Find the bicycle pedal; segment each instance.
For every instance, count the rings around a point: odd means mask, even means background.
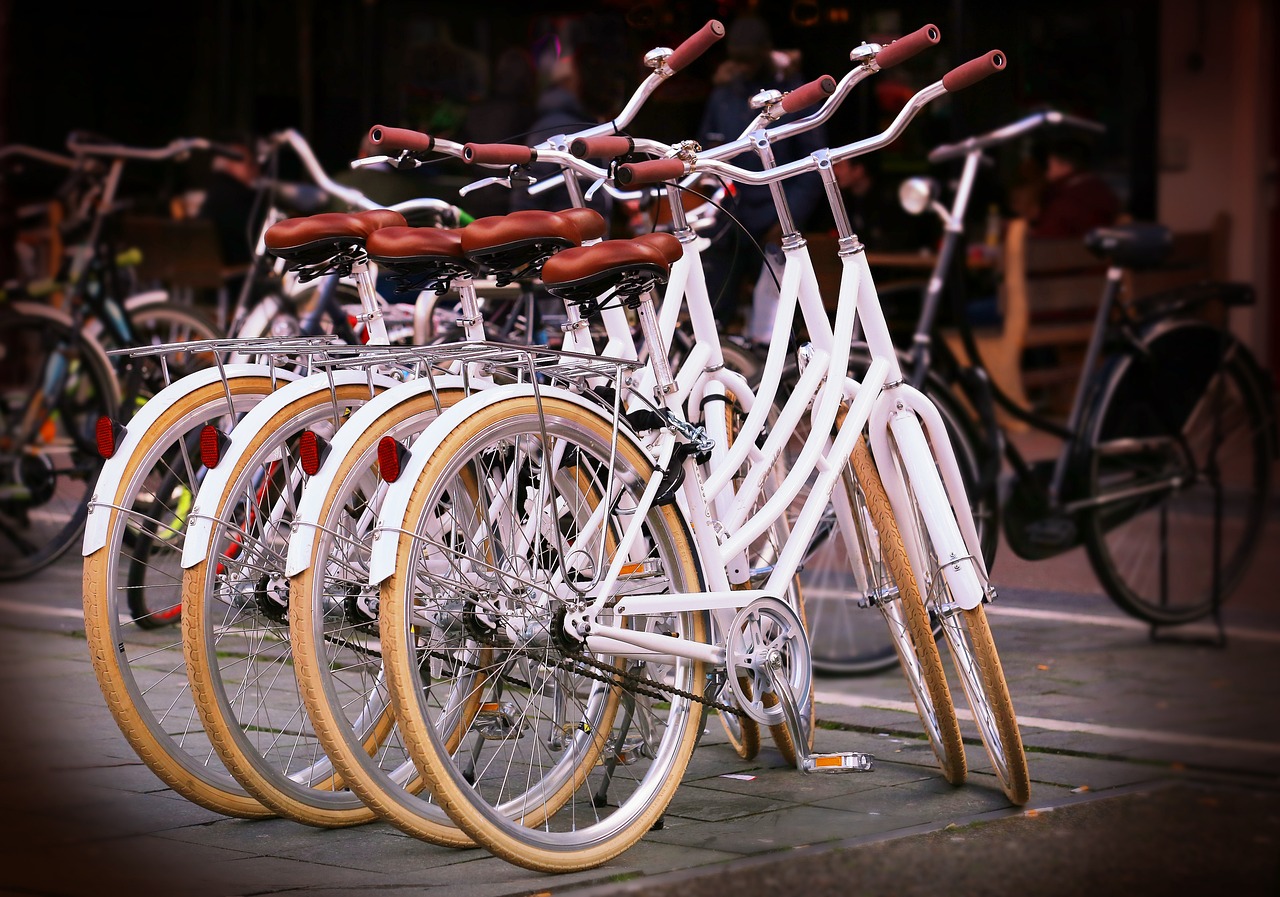
[[[802,771],[806,773],[818,772],[827,773],[854,772],[868,772],[874,770],[874,759],[872,755],[859,752],[838,752],[840,753],[811,754],[802,760]]]
[[[519,707],[513,702],[487,702],[482,704],[476,715],[473,725],[474,730],[485,740],[497,740],[501,741],[519,739],[524,735],[528,728],[527,724],[522,718]]]

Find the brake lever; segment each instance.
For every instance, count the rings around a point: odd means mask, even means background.
[[[465,196],[470,193],[488,186],[499,185],[511,190],[513,185],[511,177],[497,177],[496,176],[482,179],[467,185],[459,189],[459,196]],[[528,177],[526,182],[530,184],[536,183],[536,178]]]
[[[381,155],[379,156],[371,156],[354,159],[350,163],[350,168],[355,169],[376,165],[387,164],[394,164],[396,160],[392,156]]]
[[[589,202],[595,194],[605,183],[607,179],[602,177],[595,180],[585,192],[584,195],[584,200]]]

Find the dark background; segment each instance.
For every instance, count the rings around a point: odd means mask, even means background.
[[[238,139],[295,126],[310,140],[329,171],[340,171],[355,154],[361,137],[373,123],[407,126],[450,136],[469,108],[492,94],[484,83],[501,51],[514,45],[534,55],[555,53],[557,35],[570,41],[594,91],[623,100],[647,72],[640,59],[654,45],[676,46],[711,17],[730,23],[736,14],[753,7],[771,24],[776,47],[801,49],[806,77],[847,72],[849,50],[865,39],[884,41],[933,21],[943,32],[940,46],[855,91],[828,128],[833,145],[867,135],[876,125],[878,103],[892,103],[894,83],[917,89],[957,64],[997,46],[1009,55],[1008,71],[976,87],[933,104],[880,163],[892,174],[925,170],[923,152],[934,144],[994,127],[1045,104],[1104,121],[1110,129],[1100,149],[1102,167],[1137,218],[1155,217],[1158,3],[1153,0],[1079,0],[1053,6],[950,0],[873,4],[831,0],[763,0],[759,2],[605,2],[474,6],[405,0],[208,0],[198,3],[106,3],[82,5],[0,0],[0,140],[59,149],[72,129],[86,129],[135,145],[159,145],[178,135]],[[634,133],[672,141],[694,136],[714,68],[724,57],[723,43],[657,91],[631,128]],[[1007,177],[1019,160],[1012,156],[999,162]]]

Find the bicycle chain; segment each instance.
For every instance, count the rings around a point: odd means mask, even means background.
[[[740,708],[660,682],[654,679],[625,671],[595,659],[579,654],[554,660],[553,666],[610,685],[618,685],[635,693],[662,700],[674,696],[688,699],[725,713],[729,713],[745,718],[745,714]],[[428,652],[427,656],[442,660],[479,672],[485,669],[479,665],[435,652]],[[502,679],[517,686],[532,689],[532,684],[505,673]],[[590,667],[608,672],[595,673]],[[618,682],[619,677],[625,682]]]

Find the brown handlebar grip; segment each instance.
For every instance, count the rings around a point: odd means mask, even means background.
[[[711,19],[701,29],[681,43],[666,60],[666,65],[673,72],[678,72],[704,53],[713,44],[725,36],[725,28],[719,20]]]
[[[462,159],[468,163],[507,165],[524,165],[536,160],[537,154],[531,147],[513,144],[488,144],[468,143],[463,146]]]
[[[798,111],[823,101],[836,90],[836,81],[832,76],[824,75],[817,79],[791,91],[783,97],[780,104],[783,112],[789,113]]]
[[[596,158],[614,158],[628,154],[634,149],[634,142],[631,137],[617,136],[602,136],[589,138],[575,138],[570,145],[570,152],[579,159]]]
[[[1001,50],[994,50],[961,65],[944,75],[942,81],[944,88],[948,91],[953,91],[965,88],[1004,68],[1006,64],[1006,57]]]
[[[618,167],[616,175],[617,180],[623,187],[628,187],[659,182],[681,177],[686,173],[686,163],[678,158],[671,158],[633,163],[626,163]]]
[[[376,125],[369,130],[369,140],[371,144],[387,151],[397,151],[406,150],[414,152],[424,152],[431,151],[434,147],[434,138],[429,135],[409,129],[389,127]]]
[[[898,39],[883,47],[876,56],[876,64],[882,70],[898,65],[940,41],[940,31],[936,25],[928,24],[917,30]]]

